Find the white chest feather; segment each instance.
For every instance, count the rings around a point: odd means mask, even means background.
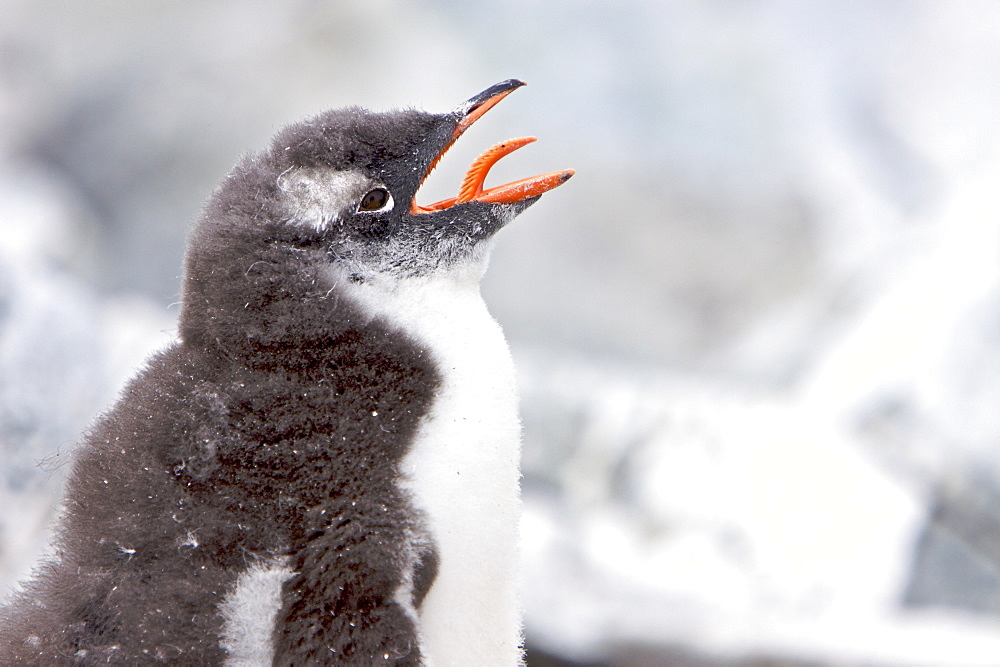
[[[442,385],[409,453],[403,461],[404,486],[419,509],[425,513],[439,556],[438,576],[424,601],[418,617],[422,649],[430,665],[515,665],[521,663],[521,617],[516,588],[518,555],[520,428],[513,362],[499,326],[489,314],[479,292],[477,279],[414,278],[396,282],[389,288],[358,289],[360,298],[369,309],[407,333],[431,355],[441,375]]]
[[[283,582],[293,574],[291,570],[283,560],[252,564],[238,579],[234,588],[224,600],[220,609],[224,621],[221,643],[228,653],[226,665],[232,667],[247,667],[271,664],[274,654],[273,635],[275,619],[281,607],[281,593]]]

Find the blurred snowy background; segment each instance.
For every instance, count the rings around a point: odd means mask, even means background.
[[[262,146],[277,127],[313,112],[345,104],[446,110],[496,81],[515,76],[530,83],[471,131],[433,174],[424,201],[452,195],[474,155],[500,139],[534,133],[541,141],[498,165],[495,181],[572,166],[578,175],[503,232],[483,291],[506,331],[521,370],[525,429],[525,600],[531,665],[997,663],[1000,651],[1000,3],[951,1],[554,1],[150,2],[0,0],[0,581],[6,590],[27,572],[45,542],[69,454],[80,434],[147,354],[172,338],[185,232],[207,194],[242,152]]]

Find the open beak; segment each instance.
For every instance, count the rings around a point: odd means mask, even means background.
[[[417,205],[415,197],[411,204],[411,215],[444,210],[454,205],[474,201],[488,203],[505,204],[516,203],[542,194],[566,182],[575,172],[571,169],[547,173],[486,189],[484,185],[490,168],[503,157],[536,140],[534,137],[524,137],[498,143],[479,156],[469,167],[461,185],[457,196],[426,206]],[[421,180],[422,184],[446,152],[464,132],[490,109],[512,92],[525,84],[521,81],[511,79],[492,86],[463,104],[457,111],[461,116],[450,139],[434,159]]]

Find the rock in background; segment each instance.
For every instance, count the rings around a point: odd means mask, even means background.
[[[570,166],[579,170],[572,183],[546,198],[502,235],[483,291],[511,341],[522,372],[525,425],[525,600],[533,663],[789,662],[990,663],[1000,654],[1000,483],[1000,219],[996,185],[1000,178],[1000,8],[991,2],[534,2],[199,2],[83,3],[4,0],[0,4],[0,487],[0,572],[8,586],[24,574],[42,546],[72,444],[147,354],[172,336],[184,235],[202,200],[240,153],[262,145],[278,126],[310,113],[345,104],[446,109],[497,80],[518,76],[531,84],[469,132],[436,171],[422,196],[431,201],[452,194],[466,166],[484,147],[509,136],[536,134],[541,141],[497,166],[496,180]]]

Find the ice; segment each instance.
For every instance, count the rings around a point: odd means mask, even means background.
[[[673,649],[717,659],[913,664],[990,663],[999,653],[1000,565],[994,540],[1000,484],[1000,273],[1000,218],[995,190],[1000,177],[1000,6],[993,2],[599,2],[588,0],[416,3],[384,0],[355,7],[299,2],[246,8],[179,1],[168,11],[108,2],[49,5],[7,0],[0,29],[0,442],[3,453],[0,572],[7,583],[24,574],[44,542],[68,456],[83,431],[148,354],[173,336],[184,231],[207,193],[240,153],[260,146],[278,125],[333,105],[414,106],[443,111],[494,82],[516,76],[530,82],[459,141],[428,185],[449,197],[482,148],[508,136],[538,135],[539,142],[494,167],[497,183],[550,169],[576,168],[574,180],[547,196],[500,235],[483,293],[512,343],[519,364],[525,417],[525,596],[530,647],[561,658],[664,661]]]

